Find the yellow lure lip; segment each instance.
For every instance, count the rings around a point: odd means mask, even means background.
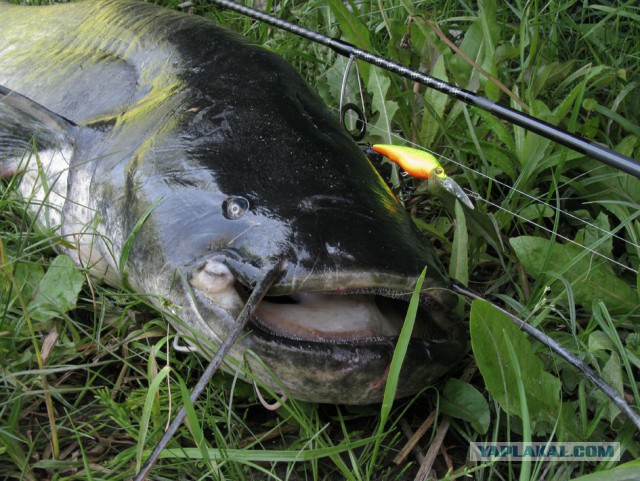
[[[372,146],[373,150],[383,155],[400,166],[405,171],[413,177],[428,179],[432,174],[442,179],[447,178],[446,174],[437,159],[431,154],[425,151],[409,147],[385,144],[376,144]]]

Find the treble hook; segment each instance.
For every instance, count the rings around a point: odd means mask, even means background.
[[[340,123],[351,136],[357,141],[362,140],[366,132],[366,118],[364,112],[364,108],[360,108],[356,103],[344,103],[345,94],[347,85],[348,76],[352,65],[356,59],[355,55],[351,55],[347,63],[344,73],[341,86],[339,106],[340,114]],[[350,111],[355,113],[357,117],[356,124],[355,123],[356,130],[352,131],[347,127],[345,119],[346,115]],[[361,104],[363,106],[365,105],[362,86],[358,66],[356,61],[355,65]]]

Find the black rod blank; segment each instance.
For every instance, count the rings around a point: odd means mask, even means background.
[[[278,18],[258,10],[227,0],[209,0],[210,2],[287,31],[331,48],[338,54],[348,57],[352,56],[438,91],[463,102],[486,111],[497,117],[606,164],[619,170],[640,178],[640,162],[602,146],[590,142],[553,125],[519,111],[492,101],[475,93],[465,90],[443,81],[344,42]]]

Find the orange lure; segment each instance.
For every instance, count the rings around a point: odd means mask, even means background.
[[[474,207],[470,199],[460,186],[452,179],[448,177],[441,165],[433,155],[425,151],[408,147],[384,144],[377,144],[372,146],[373,150],[383,155],[400,166],[405,171],[413,177],[428,179],[440,186],[452,194],[471,210]]]

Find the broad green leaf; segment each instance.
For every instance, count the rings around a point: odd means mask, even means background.
[[[571,244],[560,244],[550,240],[528,236],[523,236],[510,239],[511,245],[528,273],[539,282],[549,282],[552,289],[561,292],[565,289],[560,281],[554,280],[559,275],[571,284],[576,302],[589,309],[594,300],[602,300],[606,305],[609,311],[616,314],[626,314],[637,309],[640,304],[640,298],[636,290],[616,275],[608,262],[600,257],[590,253],[579,246]]]
[[[616,112],[600,104],[594,99],[586,99],[593,101],[588,103],[585,100],[585,109],[590,111],[593,110],[603,115],[612,121],[617,123],[630,133],[640,138],[640,127],[635,124]]]
[[[609,219],[605,213],[601,212],[591,223],[586,225],[584,232],[584,245],[589,247],[606,256],[611,257],[613,254],[613,239],[610,233],[611,229]]]
[[[574,401],[575,402],[563,402],[561,406],[560,427],[561,428],[558,432],[559,441],[589,441],[589,435],[584,433],[579,426],[579,418],[577,414],[579,407],[579,403]],[[578,377],[577,371],[573,370],[573,371]],[[566,390],[566,381],[564,384]]]
[[[539,432],[542,427],[541,423],[553,425],[560,413],[561,407],[560,396],[561,384],[558,378],[545,371],[542,361],[536,356],[525,333],[519,330],[506,315],[502,313],[486,301],[474,300],[471,307],[470,328],[472,349],[486,386],[492,396],[506,412],[517,417],[521,417],[521,402],[517,382],[523,382],[526,401],[534,432]],[[512,345],[514,350],[518,355],[519,366],[514,366],[509,353],[508,342]],[[516,377],[517,367],[522,375],[519,381]]]
[[[499,75],[498,69],[495,60],[495,48],[501,33],[501,26],[496,20],[496,4],[495,0],[486,0],[478,3],[479,13],[478,17],[482,24],[484,53],[482,66],[493,78],[498,79]],[[500,96],[500,88],[489,78],[482,74],[481,81],[484,85],[486,97],[493,101],[498,101]]]
[[[344,72],[345,71],[348,59],[342,56],[336,56],[334,63],[328,68],[324,77],[326,86],[326,90],[319,90],[319,93],[325,102],[329,105],[333,105],[340,96]],[[349,99],[354,99],[358,91],[347,89],[347,95]],[[356,72],[355,68],[352,68],[348,81],[356,80]]]
[[[71,258],[65,255],[58,255],[51,263],[47,271],[40,282],[35,296],[28,306],[29,312],[33,318],[44,321],[75,308],[79,293],[83,285],[85,277],[79,270]]]
[[[522,174],[524,185],[534,181],[535,175],[539,169],[539,164],[546,159],[548,148],[552,145],[552,141],[532,132],[526,132],[524,139],[524,144],[517,150],[517,156],[523,168]],[[555,123],[553,115],[548,108],[542,101],[536,100],[531,105],[531,114],[543,120],[551,123]]]
[[[513,151],[515,147],[513,136],[511,132],[506,128],[503,122],[491,114],[482,110],[478,109],[473,113],[479,116],[484,124],[488,126],[493,134],[502,142],[503,142],[509,151]]]
[[[563,121],[569,113],[579,109],[583,97],[587,79],[585,78],[582,82],[574,87],[571,91],[554,110],[554,117],[559,122]],[[571,124],[569,126],[571,129]]]
[[[501,91],[497,84],[489,79],[485,83],[485,94],[487,98],[495,102],[498,102],[500,97]],[[497,79],[499,76],[497,68],[494,65],[493,68],[490,72],[491,76]]]
[[[612,210],[618,203],[611,203],[612,195],[640,207],[640,180],[630,175],[622,175],[616,169],[603,167],[595,161],[590,161],[586,160],[583,167],[588,171],[596,168],[600,168],[599,182],[591,187],[595,197],[607,202],[604,206]],[[637,207],[632,212],[637,215]],[[626,219],[620,218],[621,222]]]
[[[531,81],[530,90],[532,98],[537,98],[541,92],[543,92],[553,85],[559,82],[575,71],[575,60],[571,60],[566,62],[554,62],[538,67],[532,76]]]
[[[588,342],[588,346],[589,352],[594,353],[598,351],[605,350],[613,352],[615,349],[615,347],[608,336],[603,332],[598,330],[593,332],[589,335]]]
[[[433,89],[426,89],[424,96],[424,101],[425,105],[420,132],[420,136],[422,145],[430,146],[433,145],[439,131],[442,120],[444,116],[444,112],[449,99],[446,95]],[[433,76],[445,82],[449,82],[445,67],[444,56],[440,55],[435,64],[432,71]]]
[[[466,32],[459,48],[463,52],[476,62],[482,64],[480,57],[480,52],[484,39],[482,29],[481,21],[477,18]],[[456,54],[451,59],[449,63],[450,70],[455,80],[455,83],[467,89],[473,88],[469,83],[471,77],[472,67],[464,58]]]
[[[532,203],[519,211],[518,214],[522,217],[529,220],[538,220],[541,218],[549,218],[553,217],[554,213],[553,209],[545,204],[537,203]]]
[[[478,433],[483,434],[487,432],[490,421],[490,412],[488,402],[480,392],[473,386],[458,379],[452,378],[447,383],[442,391],[439,405],[442,411],[450,416],[470,422],[472,426]]]
[[[609,470],[597,472],[575,478],[571,481],[636,481],[639,479],[640,467],[640,460],[635,460]]]
[[[482,208],[476,208],[472,210],[463,208],[466,224],[466,231],[484,240],[495,249],[496,252],[500,254],[504,251],[504,248],[498,227],[496,223],[496,219],[491,214],[487,214]],[[449,212],[455,212],[455,203],[459,203],[455,197],[447,191],[443,190],[442,192],[435,192],[440,198]]]
[[[393,118],[398,108],[397,102],[385,100],[390,86],[390,79],[379,69],[372,69],[367,88],[372,96],[371,105],[372,111],[378,113],[371,127],[371,135],[381,137],[385,143],[391,144],[395,141],[391,136],[392,129],[391,124]]]
[[[626,156],[633,157],[635,148],[640,144],[640,138],[633,135],[629,135],[621,140],[616,146],[615,151],[621,154]]]
[[[446,246],[447,250],[450,250],[450,242],[446,234],[451,228],[451,221],[447,217],[443,216],[438,218],[432,223],[428,223],[418,217],[412,216],[412,219],[417,227],[422,231],[428,233],[436,238]]]
[[[622,367],[619,355],[614,351],[612,351],[601,372],[602,378],[616,391],[620,394],[624,394],[623,389],[623,380]],[[606,403],[608,408],[607,413],[607,419],[612,423],[620,413],[620,409],[603,393],[598,390],[594,393],[601,403]]]
[[[335,16],[341,29],[343,34],[347,39],[351,43],[362,49],[371,50],[370,33],[368,28],[360,19],[357,13],[348,9],[345,3],[337,0],[329,0],[330,9]]]
[[[357,47],[371,52],[374,51],[370,38],[370,32],[368,28],[360,19],[356,12],[350,11],[347,7],[345,3],[339,0],[329,0],[329,5],[332,12],[336,18],[343,36],[346,40]],[[369,80],[369,73],[373,70],[369,64],[365,62],[361,62],[359,66],[361,73],[366,84]]]
[[[495,46],[500,37],[501,31],[501,27],[496,18],[496,12],[497,6],[495,0],[485,0],[478,3],[479,10],[478,15],[478,19],[481,23],[483,34],[483,40],[485,63],[485,70],[492,71],[495,53]]]
[[[28,302],[32,300],[44,275],[44,268],[39,264],[33,263],[17,262],[14,269],[12,263],[3,267],[3,271],[7,273],[3,276],[6,283],[3,287],[11,290],[10,300],[15,300],[16,294],[11,277],[11,275],[24,301]]]

